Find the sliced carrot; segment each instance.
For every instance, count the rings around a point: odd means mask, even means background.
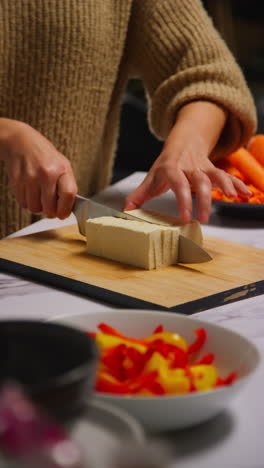
[[[261,191],[251,184],[248,184],[247,187],[251,190],[252,194],[253,195],[249,198],[242,197],[239,193],[236,197],[230,198],[226,197],[226,196],[220,188],[211,190],[213,200],[218,200],[226,202],[239,203],[261,204],[264,204],[264,192]]]
[[[264,191],[264,168],[247,149],[241,147],[235,152],[229,155],[227,158],[231,163],[234,166],[254,185],[261,190]]]
[[[250,190],[251,191],[253,195],[260,195],[262,194],[263,196],[264,192],[260,190],[253,185],[251,184],[249,184],[247,185]]]
[[[250,153],[258,160],[260,164],[264,167],[264,134],[257,134],[252,137],[249,142],[247,148]]]
[[[251,197],[249,201],[248,202],[248,203],[253,204],[264,204],[264,193],[263,196],[258,196],[260,195],[252,197]]]
[[[216,200],[220,200],[221,202],[223,195],[223,193],[221,189],[219,188],[215,189],[212,189],[211,194],[212,192],[212,199]]]

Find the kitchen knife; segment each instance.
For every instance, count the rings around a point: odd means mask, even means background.
[[[212,258],[208,252],[199,245],[194,242],[188,238],[180,234],[179,236],[178,255],[178,263],[201,263],[206,262],[212,260]]]
[[[115,209],[98,203],[84,197],[77,195],[76,197],[75,204],[73,208],[73,212],[77,218],[79,230],[81,234],[85,236],[85,223],[88,218],[94,218],[104,216],[111,216],[118,217],[124,219],[137,221],[144,222],[150,222],[121,211]],[[156,222],[151,224],[164,224]]]
[[[77,195],[73,209],[73,213],[75,214],[77,220],[80,233],[85,236],[85,223],[88,218],[95,218],[103,216],[112,216],[124,219],[142,222],[148,222],[151,224],[156,224],[165,225],[165,223],[161,223],[156,221],[152,223],[151,221],[140,218],[104,205],[98,203],[84,197]],[[180,234],[178,252],[178,263],[199,263],[208,261],[212,259],[208,252],[199,245],[182,235]]]

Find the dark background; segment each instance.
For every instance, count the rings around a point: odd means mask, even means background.
[[[258,133],[264,133],[264,18],[264,6],[262,1],[258,0],[203,0],[204,5],[218,30],[227,43],[237,60],[243,71],[254,98],[258,114]],[[131,80],[128,86],[122,109],[119,143],[113,172],[112,183],[136,171],[147,171],[162,149],[162,142],[158,141],[150,132],[148,128],[146,113],[146,103],[142,83],[136,80]]]

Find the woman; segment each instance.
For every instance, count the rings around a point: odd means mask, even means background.
[[[64,218],[70,214],[77,191],[84,196],[89,196],[106,187],[110,180],[117,140],[120,109],[124,89],[130,77],[142,78],[148,96],[149,112],[149,125],[156,136],[164,141],[163,151],[151,168],[145,180],[124,202],[124,209],[139,207],[144,201],[170,189],[174,191],[180,214],[185,223],[192,218],[191,190],[195,192],[198,204],[197,219],[205,223],[209,218],[212,186],[220,186],[229,197],[238,192],[246,196],[251,194],[242,182],[215,168],[212,162],[246,143],[257,127],[254,103],[239,67],[216,31],[199,0],[48,0],[0,0],[0,224],[0,238],[32,222],[32,214],[42,212],[45,216]]]

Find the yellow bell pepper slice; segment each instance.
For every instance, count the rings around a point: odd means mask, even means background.
[[[144,372],[150,372],[154,370],[158,370],[159,373],[161,373],[168,370],[168,362],[160,353],[156,352],[154,352],[150,358],[149,358],[144,367]]]
[[[175,369],[170,369],[166,376],[163,376],[163,382],[162,384],[167,394],[184,394],[189,392],[191,387],[190,379],[189,378],[186,374],[185,370],[183,369],[177,368]]]
[[[191,385],[190,378],[186,374],[185,370],[180,368],[170,369],[169,366],[169,362],[159,353],[155,351],[144,367],[144,371],[150,371],[157,370],[160,375],[156,378],[157,382],[161,384],[167,394],[184,394],[190,392]]]
[[[211,365],[193,365],[195,366],[190,366],[189,370],[192,376],[193,380],[193,384],[196,390],[200,391],[204,391],[211,390],[215,385],[217,381],[217,372],[215,366]]]
[[[147,348],[147,344],[146,346],[143,344],[137,343],[127,340],[115,336],[102,333],[96,333],[95,340],[95,341],[99,348],[101,352],[105,350],[106,349],[111,348],[117,346],[121,344],[125,344],[126,346],[134,348],[138,350],[139,352],[144,353]]]
[[[161,333],[156,333],[145,338],[145,341],[148,342],[154,341],[160,339],[167,343],[171,344],[180,348],[185,351],[187,351],[188,347],[186,340],[178,334],[177,333],[167,332],[159,332]]]

